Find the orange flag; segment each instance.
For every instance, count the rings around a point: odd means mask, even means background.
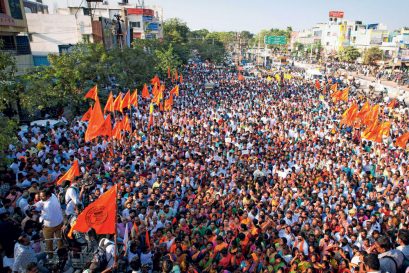
[[[155,82],[158,87],[160,84],[160,80],[157,74],[156,76],[155,74],[154,78],[151,79],[151,84],[154,85],[155,85]]]
[[[183,76],[184,75],[180,74],[180,83],[183,83]]]
[[[129,118],[127,114],[124,119],[122,121],[122,129],[129,132],[133,132],[132,131]]]
[[[142,98],[146,99],[150,99],[150,96],[147,85],[145,83],[142,90]]]
[[[361,121],[365,120],[366,116],[371,110],[371,104],[370,106],[369,102],[366,102],[358,113],[357,116]]]
[[[317,80],[315,82],[315,88],[318,90],[322,89],[321,88],[320,82]]]
[[[175,69],[174,80],[178,81],[179,78],[177,69]]]
[[[378,132],[380,129],[380,125],[377,119],[372,125],[367,127],[362,133],[362,138],[368,139],[369,140],[373,138]]]
[[[111,137],[112,135],[112,128],[111,117],[112,116],[108,115],[104,122],[97,132],[98,136],[106,136]]]
[[[122,129],[122,122],[117,122],[114,127],[112,131],[112,138],[120,140],[121,139],[122,139],[121,131]]]
[[[81,120],[82,121],[88,121],[90,119],[92,110],[92,106],[90,106],[90,107],[87,111],[83,116]]]
[[[402,148],[402,149],[406,149],[406,146],[409,139],[409,132],[408,132],[396,138],[395,145]]]
[[[238,75],[238,79],[239,81],[243,81],[245,79],[243,75],[240,73]]]
[[[363,123],[367,126],[371,126],[369,125],[373,124],[378,121],[379,111],[379,105],[376,105],[371,108],[370,112],[367,113],[367,115],[365,115],[365,120],[364,118]]]
[[[333,92],[337,92],[338,85],[337,84],[337,83],[334,84],[330,86],[330,90],[335,91]]]
[[[146,229],[145,238],[145,244],[148,249],[151,249],[150,238],[149,234],[148,229]]]
[[[61,185],[64,181],[68,180],[68,181],[72,182],[75,177],[80,175],[80,172],[78,160],[75,160],[73,164],[69,170],[61,177],[57,180],[56,185]]]
[[[341,123],[340,121],[341,126],[343,124],[349,125],[347,126],[352,126],[355,120],[357,111],[358,111],[358,106],[356,103],[352,103],[354,104],[343,113]]]
[[[98,131],[100,127],[101,127],[105,120],[103,115],[98,97],[97,97],[94,105],[85,135],[85,141],[87,142],[93,139],[98,136]]]
[[[152,94],[154,97],[157,96],[157,95],[159,91],[158,85],[156,84],[154,84],[152,88]]]
[[[395,108],[398,103],[396,99],[393,99],[388,105],[387,107],[392,109]]]
[[[122,112],[122,93],[119,93],[114,101],[113,105],[114,111],[117,111]]]
[[[172,95],[167,99],[165,100],[164,105],[164,111],[170,111],[172,109],[173,105],[173,97]]]
[[[170,91],[170,95],[174,95],[179,96],[179,86],[177,85]]]
[[[171,75],[169,74],[171,74],[170,69],[170,67],[168,67],[167,74],[168,79],[170,79]]]
[[[104,108],[104,113],[109,112],[114,112],[114,108],[113,105],[114,101],[112,93],[112,91],[111,91],[108,97],[106,104]]]
[[[97,234],[114,234],[116,231],[117,209],[117,184],[104,193],[95,201],[89,205],[79,214],[75,224],[74,223],[73,230],[75,230],[84,233],[88,231],[91,227],[95,230]]]
[[[324,85],[322,92],[324,94],[326,94],[327,90],[327,85]]]
[[[122,100],[121,105],[121,109],[125,109],[125,108],[129,109],[130,107],[130,90],[127,91],[129,92],[127,92]]]
[[[131,96],[130,99],[130,104],[136,107],[138,107],[138,102],[137,89],[135,89],[135,90]]]
[[[342,92],[342,94],[341,94],[339,99],[346,102],[348,101],[349,92],[349,88],[345,88]]]
[[[85,98],[89,98],[95,100],[96,100],[98,95],[97,94],[97,85],[96,85],[90,89],[85,96]]]

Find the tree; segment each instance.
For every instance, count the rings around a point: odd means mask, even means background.
[[[370,64],[372,65],[376,63],[376,61],[382,60],[384,56],[384,55],[383,51],[378,48],[380,47],[372,47],[370,48],[364,52],[363,59],[364,64]]]
[[[164,39],[166,42],[179,43],[186,43],[188,40],[188,35],[190,31],[190,30],[186,23],[181,20],[182,19],[176,18],[171,18],[167,20],[163,23]]]
[[[15,143],[17,140],[16,136],[17,122],[3,114],[6,109],[10,111],[10,116],[12,116],[13,106],[18,98],[19,93],[17,93],[15,89],[17,85],[15,73],[17,71],[14,57],[7,53],[0,51],[0,129],[0,164],[4,166],[7,162],[5,157],[4,152],[7,148],[9,144]],[[0,49],[2,46],[0,43]]]
[[[79,44],[73,48],[71,52],[60,55],[48,55],[50,66],[38,68],[25,75],[26,89],[22,98],[22,102],[24,106],[30,113],[34,113],[39,110],[43,112],[57,111],[61,112],[62,107],[69,106],[75,114],[83,110],[79,107],[85,103],[83,96],[87,90],[96,84],[103,88],[110,85],[110,77],[109,68],[107,62],[109,56],[102,44]]]
[[[199,29],[201,30],[196,30],[189,32],[189,38],[200,39],[204,39],[209,33],[210,32],[206,29]]]
[[[358,49],[354,47],[350,46],[349,46],[342,49],[338,52],[338,57],[340,61],[348,62],[351,63],[356,61],[361,55]]]
[[[155,50],[155,54],[156,62],[155,71],[159,72],[162,76],[163,76],[167,75],[167,71],[169,67],[171,70],[177,69],[181,64],[181,62],[174,53],[172,45],[169,45],[168,49]]]

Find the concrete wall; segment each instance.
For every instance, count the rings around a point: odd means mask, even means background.
[[[50,14],[27,14],[27,20],[30,34],[32,38],[30,44],[33,55],[46,55],[50,53],[58,53],[59,51],[58,45],[76,44],[82,41],[84,36],[91,35],[92,31],[91,24],[89,16],[78,15],[76,19],[74,15]]]

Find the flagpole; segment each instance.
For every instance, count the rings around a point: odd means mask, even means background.
[[[115,220],[115,225],[114,242],[114,264],[116,263],[118,267],[118,254],[117,237],[117,220]],[[115,198],[115,219],[117,219],[118,209],[118,204],[117,200],[118,192],[118,184],[115,185],[116,188],[115,193],[116,193]],[[113,272],[117,272],[117,268],[114,268]]]

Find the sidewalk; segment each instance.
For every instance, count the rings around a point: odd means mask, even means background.
[[[395,88],[402,90],[406,91],[404,92],[409,92],[409,87],[400,85],[399,86],[396,82],[384,80],[381,80],[380,84],[390,87]],[[363,79],[372,82],[377,82],[376,78],[371,76],[366,76],[362,74],[358,74],[355,72],[350,72],[350,74],[357,78]]]

